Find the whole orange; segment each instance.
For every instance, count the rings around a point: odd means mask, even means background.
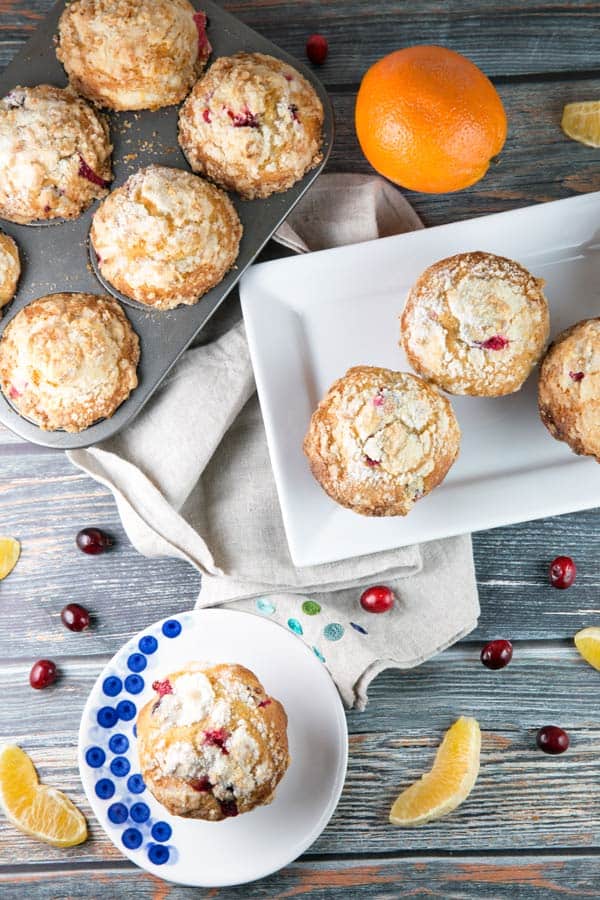
[[[396,183],[412,190],[430,193],[443,193],[463,189],[475,183],[485,175],[491,159],[499,153],[505,142],[507,131],[506,115],[500,98],[493,85],[475,64],[460,54],[443,47],[420,45],[396,51],[378,61],[365,74],[357,96],[355,112],[356,131],[363,153],[378,172]]]

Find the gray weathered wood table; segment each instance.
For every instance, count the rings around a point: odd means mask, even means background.
[[[338,810],[322,836],[301,860],[263,882],[237,889],[196,893],[214,897],[330,897],[343,890],[346,896],[532,897],[600,895],[600,675],[580,661],[571,641],[576,629],[600,621],[599,510],[480,533],[473,538],[483,614],[478,629],[465,641],[413,672],[387,672],[374,683],[367,712],[349,714],[350,760],[347,781]],[[26,445],[0,430],[0,531],[22,540],[23,554],[15,573],[0,585],[0,722],[2,738],[16,741],[31,753],[43,777],[66,790],[88,815],[76,769],[76,733],[83,702],[102,665],[130,634],[144,624],[193,604],[198,578],[184,562],[141,559],[124,536],[109,492],[73,469],[62,454]],[[331,55],[321,73],[334,101],[339,131],[329,169],[370,171],[356,144],[352,120],[354,94],[364,69],[387,51],[412,43],[441,43],[467,54],[494,79],[506,106],[511,130],[505,150],[486,178],[470,190],[447,196],[408,195],[428,226],[600,189],[600,152],[568,141],[558,127],[563,103],[600,96],[600,6],[587,0],[511,3],[501,0],[465,0],[285,2],[281,0],[240,0],[225,5],[252,26],[300,58],[307,34],[320,30],[330,39]],[[192,892],[162,883],[130,865],[110,843],[90,814],[91,840],[79,848],[61,851],[33,842],[0,821],[0,892],[3,897],[181,897]],[[396,792],[427,768],[442,733],[460,713],[478,717],[483,731],[482,770],[473,795],[452,817],[416,830],[397,830],[387,825],[387,812]],[[0,66],[5,66],[51,5],[51,0],[0,0]],[[119,539],[115,551],[98,559],[83,557],[73,545],[77,529],[92,524],[106,528]],[[515,661],[498,674],[483,669],[478,659],[481,642],[502,635],[515,641]],[[534,737],[539,725],[556,722],[569,730],[573,745],[557,759],[536,752]],[[52,691],[33,693],[26,678],[32,661],[42,655],[60,661],[63,682]],[[558,552],[573,555],[580,569],[575,587],[562,593],[548,587],[546,565]],[[60,626],[59,610],[68,601],[80,601],[95,612],[94,628],[89,634],[73,635]]]

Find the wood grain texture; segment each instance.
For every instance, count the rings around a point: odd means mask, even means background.
[[[348,775],[340,803],[331,823],[311,849],[311,854],[362,854],[369,845],[386,854],[464,850],[555,849],[597,847],[600,840],[600,784],[597,773],[600,726],[596,717],[600,674],[586,665],[572,647],[516,645],[512,666],[497,674],[480,666],[477,644],[456,647],[415,670],[385,672],[373,685],[366,713],[349,713],[350,751]],[[120,855],[91,815],[83,795],[76,765],[76,732],[80,714],[92,684],[108,657],[60,659],[62,682],[40,694],[32,692],[27,681],[29,663],[5,665],[0,673],[3,708],[0,739],[17,742],[31,754],[44,780],[67,791],[89,817],[92,840],[66,854],[20,836],[4,822],[0,823],[0,865],[40,862],[118,860]],[[395,795],[430,767],[444,730],[461,714],[476,716],[483,730],[481,772],[472,795],[451,817],[418,829],[399,829],[388,825],[387,817]],[[571,749],[560,757],[545,756],[535,747],[535,734],[540,726],[558,721],[571,734]]]
[[[92,869],[66,868],[58,871],[34,867],[24,872],[0,875],[0,882],[3,900],[22,900],[33,893],[48,900],[59,898],[111,900],[120,895],[135,897],[141,900],[182,900],[199,896],[224,900],[255,900],[267,897],[319,900],[331,900],[364,898],[370,900],[396,900],[423,896],[445,900],[462,900],[469,897],[478,900],[513,900],[526,897],[535,900],[598,897],[597,886],[600,876],[600,858],[590,853],[572,858],[556,855],[541,857],[529,854],[521,856],[502,855],[477,858],[456,856],[451,857],[383,859],[367,854],[362,860],[324,861],[301,861],[262,881],[241,887],[205,892],[166,884],[128,864],[117,866],[98,866]]]

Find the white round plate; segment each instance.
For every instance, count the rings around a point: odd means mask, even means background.
[[[230,610],[214,609],[185,613],[149,626],[125,644],[101,673],[84,707],[79,734],[79,766],[85,793],[98,820],[115,845],[137,865],[166,880],[191,886],[220,887],[246,883],[269,875],[296,859],[316,840],[328,822],[338,802],[344,782],[347,760],[347,735],[345,715],[337,690],[324,666],[301,640],[275,623],[253,614]],[[136,714],[153,695],[152,682],[194,660],[213,663],[223,662],[240,663],[254,671],[267,690],[283,703],[289,719],[288,732],[291,762],[271,804],[234,818],[214,823],[172,816],[152,796],[140,777],[135,732]]]

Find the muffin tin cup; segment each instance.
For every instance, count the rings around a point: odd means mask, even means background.
[[[62,431],[46,432],[22,416],[0,392],[0,422],[22,438],[43,446],[62,449],[84,448],[111,437],[134,419],[177,361],[234,288],[238,280],[323,169],[331,150],[334,132],[333,112],[328,96],[312,71],[213,3],[195,1],[193,5],[207,14],[209,39],[214,49],[210,60],[241,51],[266,53],[281,59],[298,69],[316,90],[324,109],[322,162],[286,192],[258,200],[243,200],[229,193],[244,228],[239,255],[229,274],[193,306],[184,306],[168,311],[157,311],[122,295],[98,274],[94,251],[89,245],[89,232],[97,201],[77,219],[20,225],[0,219],[1,228],[16,240],[21,255],[22,273],[16,297],[6,308],[0,324],[0,333],[24,306],[43,295],[60,292],[109,293],[123,303],[127,316],[140,339],[141,351],[137,387],[110,419],[104,419],[77,434]],[[177,141],[178,106],[152,111],[108,113],[113,150],[114,179],[111,190],[122,185],[132,173],[152,163],[191,171]],[[0,97],[16,85],[29,86],[46,83],[64,87],[68,79],[56,57],[53,40],[65,2],[60,0],[0,78]]]

